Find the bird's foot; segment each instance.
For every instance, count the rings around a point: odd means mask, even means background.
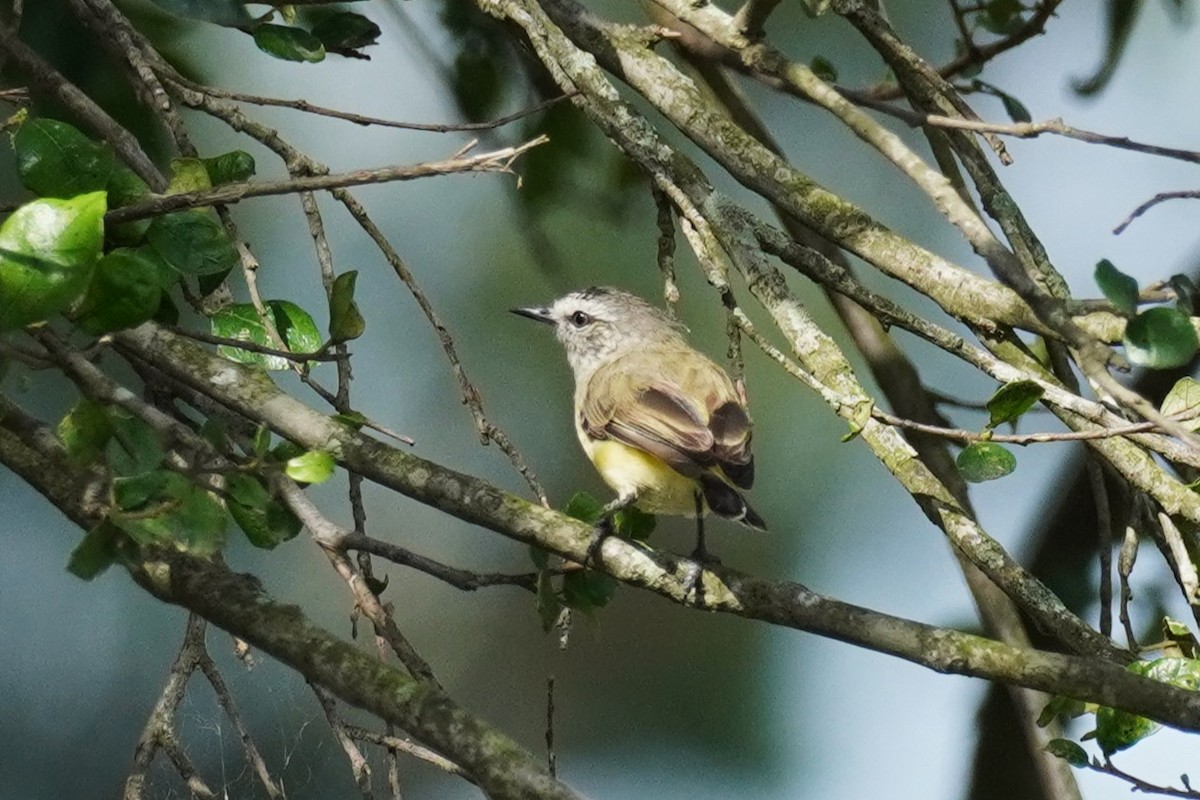
[[[603,515],[594,525],[595,534],[587,549],[582,565],[586,568],[590,568],[597,563],[604,541],[615,534],[615,526],[613,520],[614,511]]]

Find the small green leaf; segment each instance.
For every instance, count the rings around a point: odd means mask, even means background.
[[[302,454],[289,459],[285,465],[285,473],[294,480],[310,484],[322,483],[332,477],[336,463],[332,455],[326,451],[318,450],[310,450]]]
[[[606,574],[587,569],[571,570],[564,574],[561,595],[563,603],[570,608],[587,613],[606,606],[615,594],[618,584],[616,580]]]
[[[117,476],[131,476],[155,470],[162,462],[165,452],[157,434],[149,425],[140,419],[124,412],[113,411],[108,414],[113,434],[106,448],[106,456],[109,467]]]
[[[133,327],[153,318],[158,311],[162,292],[158,264],[136,249],[120,248],[107,253],[98,261],[86,293],[74,317],[75,323],[83,332],[94,335]]]
[[[616,533],[622,537],[634,541],[646,541],[656,528],[657,518],[653,515],[631,506],[621,510],[614,515],[613,526]]]
[[[164,471],[161,487],[152,503],[132,514],[114,513],[109,519],[135,541],[144,544],[156,544],[171,543],[195,555],[208,556],[218,551],[223,543],[228,520],[225,510],[208,491],[193,484],[179,474]]]
[[[135,512],[141,509],[155,499],[162,499],[162,494],[172,481],[172,474],[161,470],[153,470],[126,477],[115,477],[112,482],[112,490],[114,499],[118,508],[126,512]]]
[[[297,535],[302,526],[300,522],[283,503],[273,498],[256,477],[235,473],[228,476],[226,486],[228,497],[226,504],[231,516],[254,546],[265,549],[271,549]]]
[[[1170,278],[1169,283],[1176,295],[1176,306],[1181,312],[1190,316],[1195,314],[1197,306],[1197,299],[1200,295],[1200,291],[1189,276],[1177,273]]]
[[[1032,115],[1024,104],[1018,99],[1012,95],[1007,93],[1002,93],[999,96],[1006,113],[1013,122],[1018,123],[1027,123],[1032,121]]]
[[[1132,277],[1121,272],[1107,259],[1102,259],[1097,263],[1094,274],[1095,280],[1104,296],[1120,311],[1131,316],[1136,313],[1139,294],[1137,281]]]
[[[298,353],[309,353],[317,351],[323,343],[314,321],[308,313],[289,301],[273,300],[265,304],[277,331],[289,349]],[[210,318],[211,331],[214,335],[241,340],[268,347],[275,346],[253,304],[236,304],[223,309]],[[217,350],[222,356],[238,363],[255,364],[270,370],[287,370],[292,362],[282,357],[263,354],[228,346],[222,345]]]
[[[333,415],[334,420],[351,428],[356,431],[360,430],[368,421],[368,418],[360,412],[352,410],[345,413],[341,413]]]
[[[67,199],[44,199],[22,205],[0,225],[0,330],[18,327],[41,321],[66,308],[81,295],[86,287],[103,244],[103,217],[106,210],[105,192],[94,192]]]
[[[42,118],[32,118],[23,123],[13,138],[13,147],[17,170],[22,183],[31,191],[42,197],[68,198],[105,189],[116,166],[115,156],[108,147],[90,139],[73,126],[57,120]]]
[[[256,46],[261,50],[276,58],[292,61],[313,63],[322,61],[325,57],[325,50],[320,40],[308,32],[300,28],[263,23],[254,27],[253,36]]]
[[[354,299],[357,270],[351,270],[338,275],[334,281],[330,297],[330,316],[329,331],[331,340],[338,343],[355,339],[361,336],[365,329],[365,322]]]
[[[1106,756],[1128,748],[1160,729],[1160,725],[1148,719],[1113,708],[1101,707],[1096,714],[1096,740]],[[1194,692],[1200,689],[1200,661],[1191,658],[1163,657],[1150,661],[1139,661],[1128,665],[1127,670],[1136,674]]]
[[[271,435],[270,429],[263,423],[256,429],[253,440],[253,452],[255,457],[260,459],[265,458],[270,449]]]
[[[577,492],[569,501],[564,511],[566,515],[589,524],[594,524],[600,521],[604,508],[604,504],[586,492]]]
[[[256,164],[253,156],[243,150],[235,150],[213,157],[201,159],[211,184],[215,186],[229,183],[246,181],[256,173]]]
[[[1127,324],[1123,341],[1129,361],[1136,365],[1153,368],[1170,368],[1186,365],[1200,348],[1196,333],[1188,317],[1177,309],[1170,307],[1155,307],[1142,312]]]
[[[233,243],[215,216],[207,210],[193,209],[156,217],[151,223],[147,231],[147,238],[151,246],[169,267],[185,275],[204,275],[228,271],[239,263],[238,255]]]
[[[376,44],[381,32],[379,26],[364,16],[351,12],[338,12],[323,17],[312,27],[312,34],[323,44],[326,51],[347,56],[365,58],[358,50],[362,48]]]
[[[832,83],[838,81],[838,72],[835,66],[829,60],[822,56],[818,55],[812,58],[809,65],[812,72],[823,81]]]
[[[544,632],[549,632],[559,619],[563,609],[563,605],[553,587],[552,577],[548,571],[543,569],[538,572],[536,598],[536,607]]]
[[[991,0],[984,5],[984,11],[979,20],[982,27],[991,32],[1000,35],[1009,35],[1016,32],[1022,22],[1020,14],[1023,9],[1021,0]]]
[[[965,480],[975,483],[997,479],[1006,476],[1016,469],[1016,458],[1009,450],[993,442],[973,442],[961,451],[956,460],[959,470]]]
[[[118,165],[111,174],[106,186],[109,208],[114,209],[137,202],[148,197],[150,193],[149,187],[138,175],[128,168]],[[106,232],[106,238],[109,242],[124,245],[135,245],[142,241],[151,223],[151,219],[141,219],[109,226]]]
[[[1200,382],[1190,377],[1184,377],[1177,381],[1164,399],[1160,410],[1162,414],[1178,418],[1182,417],[1184,426],[1193,431],[1200,430]]]
[[[67,563],[67,570],[77,577],[89,581],[101,574],[116,560],[121,533],[120,529],[107,522],[102,522],[89,531],[72,552]]]
[[[1090,763],[1086,751],[1077,743],[1068,739],[1056,738],[1047,743],[1046,750],[1053,755],[1068,762],[1071,766],[1080,767],[1086,767]]]
[[[1082,701],[1060,695],[1056,695],[1045,706],[1035,723],[1040,727],[1045,727],[1058,718],[1063,721],[1076,718],[1087,712],[1086,704]]]
[[[1200,656],[1200,644],[1185,624],[1169,617],[1163,617],[1163,624],[1164,638],[1172,644],[1173,654],[1185,657],[1190,659],[1194,659]]]
[[[1008,383],[998,389],[986,403],[990,416],[987,428],[994,428],[1002,424],[1015,421],[1034,406],[1044,394],[1044,387],[1031,380],[1022,380]]]
[[[239,27],[251,22],[252,18],[239,0],[150,0],[157,6],[168,12],[179,16],[197,19],[224,26]]]
[[[71,459],[78,464],[89,464],[99,459],[112,434],[112,426],[104,406],[89,399],[85,398],[79,401],[58,424],[57,431],[58,438],[62,441]]]
[[[199,158],[187,158],[176,158],[171,161],[171,178],[165,194],[178,194],[208,189],[213,186],[204,164]]]

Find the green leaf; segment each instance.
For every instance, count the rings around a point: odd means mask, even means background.
[[[563,605],[554,589],[550,573],[546,570],[540,570],[537,577],[536,606],[544,632],[549,632],[558,620],[563,610]]]
[[[197,19],[224,26],[237,27],[250,23],[252,18],[239,0],[150,0],[157,6],[168,12],[179,16]]]
[[[347,412],[333,415],[332,419],[351,428],[356,431],[360,430],[369,420],[365,415],[357,411],[352,410]]]
[[[587,492],[578,492],[572,496],[564,510],[565,515],[589,524],[594,524],[600,521],[604,506],[601,502]]]
[[[1169,283],[1176,295],[1176,307],[1185,314],[1191,316],[1196,313],[1198,295],[1200,295],[1200,291],[1189,276],[1181,274],[1176,274],[1169,279]]]
[[[1164,638],[1172,644],[1173,654],[1193,659],[1200,655],[1200,644],[1187,626],[1183,623],[1169,617],[1163,617],[1163,624]]]
[[[285,465],[285,473],[294,480],[310,484],[322,483],[330,478],[334,471],[336,463],[332,455],[326,451],[318,450],[310,450],[302,454],[289,459]]]
[[[1104,296],[1120,311],[1131,316],[1136,313],[1139,293],[1137,281],[1132,277],[1121,272],[1107,259],[1102,259],[1097,263],[1094,274],[1096,282]]]
[[[1012,95],[1007,93],[999,93],[999,97],[1001,101],[1006,113],[1013,122],[1018,123],[1027,123],[1032,121],[1032,115],[1024,104],[1018,99]]]
[[[998,35],[1010,35],[1020,28],[1022,21],[1020,14],[1023,9],[1020,0],[991,0],[984,5],[984,12],[979,19],[980,25],[987,30]]]
[[[564,574],[561,595],[563,602],[567,607],[587,613],[606,606],[615,594],[618,582],[610,576],[590,569],[571,570]]]
[[[973,442],[961,451],[955,461],[965,481],[976,483],[1002,478],[1016,469],[1016,458],[1009,450],[993,442]]]
[[[13,147],[17,170],[22,183],[31,191],[42,197],[68,198],[105,189],[116,166],[115,156],[108,147],[90,139],[72,125],[54,119],[34,118],[23,123],[13,138]]]
[[[131,476],[156,470],[165,456],[165,452],[157,434],[149,425],[140,419],[124,412],[112,411],[109,416],[113,434],[106,448],[107,463],[112,471],[119,476]]]
[[[85,290],[103,243],[103,217],[106,210],[105,192],[94,192],[67,199],[44,199],[22,205],[0,225],[0,331],[42,321],[70,305]]]
[[[135,512],[147,505],[151,500],[162,499],[163,492],[174,479],[173,474],[159,469],[125,477],[115,477],[112,482],[113,497],[119,509],[126,512]]]
[[[1008,383],[998,389],[986,403],[990,416],[987,428],[994,428],[1005,423],[1014,422],[1034,406],[1044,394],[1044,388],[1036,382],[1029,380],[1022,380]]]
[[[91,580],[101,574],[116,560],[121,533],[120,529],[108,522],[102,522],[88,532],[72,552],[67,563],[67,571],[84,580]]]
[[[86,293],[73,319],[79,329],[88,334],[95,335],[133,327],[153,318],[158,311],[162,294],[158,264],[138,250],[122,248],[109,252],[98,261]]]
[[[253,28],[253,37],[257,47],[272,56],[284,60],[313,63],[322,61],[325,57],[325,49],[320,40],[308,32],[300,28],[269,24],[259,24]]]
[[[277,331],[289,349],[298,353],[309,353],[317,351],[323,343],[314,321],[308,313],[289,301],[273,300],[265,303]],[[268,347],[276,346],[268,335],[265,325],[252,304],[235,304],[219,311],[210,318],[211,331],[214,335],[241,340]],[[238,363],[255,364],[270,370],[283,370],[288,368],[291,362],[283,357],[252,352],[234,347],[222,345],[217,350],[222,356]]]
[[[632,506],[621,510],[614,515],[613,526],[616,533],[623,538],[635,541],[646,541],[656,528],[657,519],[655,515],[644,512]]]
[[[838,81],[838,72],[835,66],[829,60],[822,56],[818,55],[812,58],[809,65],[812,72],[823,81],[832,83]]]
[[[1161,726],[1151,720],[1113,708],[1101,707],[1097,712],[1096,740],[1106,756],[1128,748],[1157,731]],[[1200,661],[1191,658],[1163,657],[1150,661],[1139,661],[1128,665],[1127,670],[1136,674],[1194,692],[1200,689]]]
[[[870,419],[874,408],[874,402],[867,397],[856,402],[847,420],[849,427],[849,431],[841,437],[840,441],[844,443],[852,440],[858,437]]]
[[[1068,739],[1056,738],[1048,742],[1045,749],[1053,755],[1066,761],[1071,765],[1077,767],[1086,767],[1089,763],[1089,759],[1085,750],[1077,743]]]
[[[213,157],[201,159],[211,185],[215,186],[229,183],[245,181],[256,174],[256,164],[253,156],[243,150],[235,150]]]
[[[231,516],[254,546],[265,549],[271,549],[297,535],[303,525],[279,500],[273,498],[257,478],[249,475],[235,473],[227,476],[226,489],[228,495],[227,506]]]
[[[379,26],[364,16],[351,12],[338,12],[323,17],[312,27],[312,34],[323,44],[326,51],[347,56],[365,58],[358,49],[376,44],[381,32]]]
[[[211,212],[199,208],[155,217],[147,231],[147,238],[151,246],[167,265],[185,275],[203,275],[227,271],[238,264],[238,255],[233,243],[219,222]]]
[[[99,459],[112,434],[112,426],[104,406],[84,397],[63,418],[57,426],[57,435],[64,445],[70,458],[77,464],[89,464]]]
[[[1087,712],[1087,706],[1083,701],[1059,695],[1055,695],[1045,706],[1035,723],[1040,727],[1045,727],[1056,719],[1064,721],[1078,717]]]
[[[1127,324],[1123,341],[1129,361],[1136,365],[1153,368],[1168,368],[1186,365],[1200,348],[1196,333],[1188,317],[1177,309],[1170,307],[1155,307],[1142,312]]]
[[[110,520],[136,541],[143,543],[171,543],[195,555],[207,556],[219,551],[224,542],[228,519],[224,509],[208,491],[194,485],[178,474],[165,472],[166,478],[158,499],[163,500],[161,513],[150,514],[144,511],[133,515],[114,514]]]
[[[187,158],[176,158],[171,161],[171,178],[165,194],[178,194],[209,189],[213,186],[204,164],[199,158]]]
[[[265,458],[270,449],[271,435],[270,429],[264,424],[260,424],[255,432],[253,440],[253,452],[255,457],[259,459]]]
[[[113,209],[134,203],[149,196],[150,192],[148,185],[133,171],[125,167],[118,165],[112,173],[106,185],[109,209]],[[109,226],[106,232],[106,239],[113,244],[133,245],[142,241],[151,223],[151,219],[141,219]]]
[[[338,343],[355,339],[361,336],[365,329],[365,322],[354,299],[357,270],[351,270],[338,275],[335,279],[332,287],[330,299],[330,316],[329,331],[331,340]]]
[[[1200,383],[1190,377],[1184,377],[1177,381],[1164,399],[1160,410],[1165,416],[1180,417],[1192,415],[1181,423],[1192,431],[1200,430]]]
[[[480,122],[493,115],[504,95],[504,74],[499,56],[468,46],[459,52],[454,61],[452,73],[452,89],[458,105],[469,121]]]

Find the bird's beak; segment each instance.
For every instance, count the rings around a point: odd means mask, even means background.
[[[554,324],[554,320],[548,308],[542,308],[530,307],[528,308],[518,308],[510,309],[511,313],[531,319],[535,321],[547,324]]]

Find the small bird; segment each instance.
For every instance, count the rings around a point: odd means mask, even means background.
[[[603,510],[602,533],[618,510],[633,505],[649,513],[697,516],[697,543],[694,557],[703,562],[712,561],[704,546],[703,515],[708,511],[763,531],[766,523],[748,504],[739,489],[749,489],[754,480],[754,461],[750,446],[752,425],[742,396],[723,369],[688,343],[684,328],[665,313],[636,295],[610,287],[594,287],[564,295],[547,307],[515,308],[511,312],[553,326],[564,348],[575,379],[574,409],[576,433],[585,453],[618,497]]]

